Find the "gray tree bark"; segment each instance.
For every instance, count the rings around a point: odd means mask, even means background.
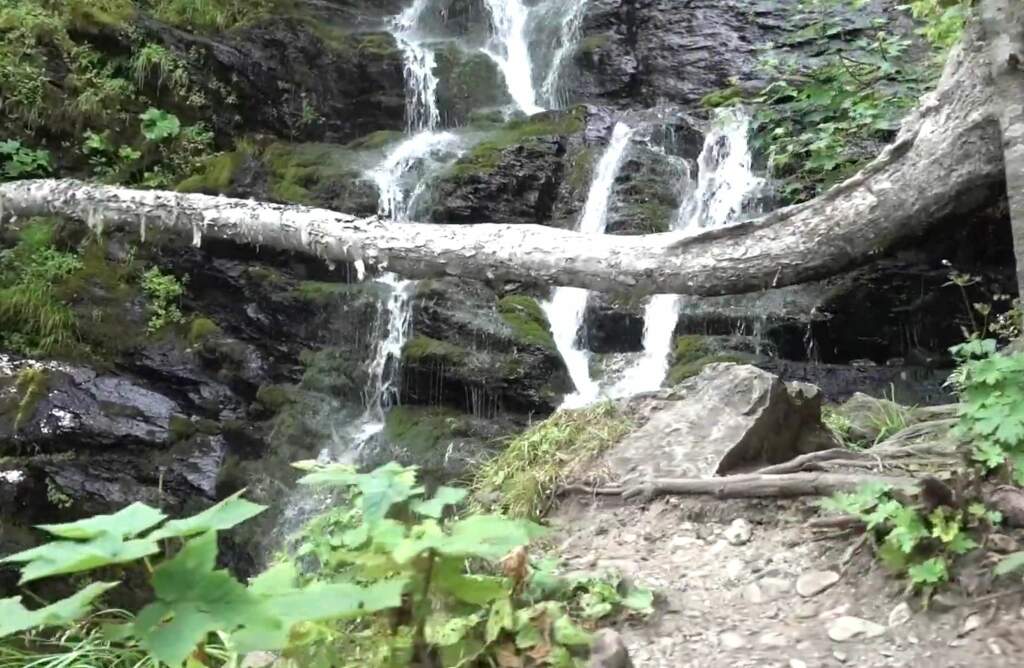
[[[978,208],[1003,194],[1004,175],[999,125],[994,116],[989,64],[973,29],[962,47],[953,50],[940,83],[906,119],[894,143],[859,173],[815,199],[733,227],[683,237],[675,233],[631,237],[591,236],[533,225],[470,225],[394,224],[375,218],[359,218],[331,211],[200,195],[106,187],[68,180],[21,181],[0,186],[0,221],[6,216],[57,215],[85,221],[92,225],[171,229],[191,233],[197,244],[204,236],[312,254],[330,261],[354,262],[361,274],[364,268],[386,269],[412,278],[451,275],[480,279],[510,279],[607,291],[712,295],[747,292],[823,278],[868,261],[878,253],[924,232],[933,222]],[[1021,155],[1023,139],[1011,133],[1004,136],[1012,155]]]
[[[1003,148],[1003,158],[1011,224],[1016,257],[1019,294],[1024,298],[1024,2],[1020,0],[987,0],[981,4],[981,17],[986,35],[995,95],[994,111],[999,119]]]

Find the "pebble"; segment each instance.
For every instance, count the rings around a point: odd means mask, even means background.
[[[790,580],[784,578],[770,577],[763,577],[757,581],[757,584],[768,599],[773,599],[788,593],[792,590],[792,584]]]
[[[745,601],[752,604],[759,604],[764,603],[766,599],[763,592],[757,583],[751,583],[742,589],[742,596]]]
[[[827,625],[827,632],[830,639],[837,642],[844,642],[857,637],[874,638],[883,635],[886,631],[886,627],[857,617],[843,616],[834,620]]]
[[[834,651],[833,656],[837,661],[841,663],[845,663],[848,657],[846,653],[838,651]]]
[[[888,617],[888,624],[890,628],[900,626],[908,622],[912,616],[911,608],[907,602],[902,602],[893,608]]]
[[[734,558],[729,560],[726,564],[725,571],[726,576],[730,579],[736,579],[742,575],[746,570],[746,565],[743,560]]]
[[[276,655],[269,652],[259,651],[246,654],[241,664],[241,668],[265,668],[274,664],[277,659]]]
[[[730,545],[739,546],[746,544],[751,540],[753,530],[751,524],[746,520],[741,518],[737,518],[726,528],[723,535],[725,539]]]
[[[1017,541],[1013,538],[1004,534],[991,534],[987,540],[987,544],[993,552],[1001,554],[1007,554],[1018,551],[1019,547]]]
[[[810,571],[800,575],[796,583],[796,589],[798,594],[805,598],[812,597],[826,590],[836,584],[840,579],[840,575],[834,571]]]
[[[966,635],[981,627],[982,625],[982,616],[978,613],[972,613],[966,617],[960,635]]]
[[[740,649],[746,646],[746,641],[740,634],[733,632],[726,632],[719,634],[718,639],[721,646],[728,650],[733,650]]]
[[[789,668],[808,668],[808,664],[800,659],[789,659]]]
[[[777,632],[766,632],[759,637],[758,643],[763,646],[776,648],[790,646],[790,641],[784,634]]]
[[[819,616],[819,608],[816,604],[809,602],[803,602],[796,607],[794,614],[798,619],[810,619]]]

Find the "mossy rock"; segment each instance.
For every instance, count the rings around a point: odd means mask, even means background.
[[[509,148],[540,137],[563,136],[581,132],[585,126],[585,108],[579,107],[565,113],[561,111],[544,112],[527,118],[512,120],[491,133],[464,156],[454,163],[449,172],[449,176],[456,178],[488,173],[500,166],[502,152]]]
[[[666,382],[667,386],[673,386],[691,377],[698,375],[707,364],[718,363],[750,363],[756,360],[756,356],[746,353],[719,349],[713,338],[696,335],[684,335],[677,338],[673,349],[672,362]]]
[[[546,315],[538,302],[531,297],[524,295],[509,295],[499,300],[498,305],[498,310],[502,318],[511,328],[519,341],[544,348],[554,350],[555,345]]]
[[[196,434],[198,430],[191,420],[187,416],[177,414],[170,416],[169,423],[169,432],[173,443],[182,442],[187,440]]]
[[[434,407],[396,406],[388,412],[385,420],[384,437],[392,445],[402,449],[411,455],[427,458],[432,454],[437,455],[439,448],[445,448],[452,438],[470,436],[470,428],[467,416],[451,409]]]
[[[335,145],[318,143],[294,144],[276,143],[264,148],[261,159],[269,175],[268,194],[274,201],[315,206],[328,206],[354,213],[372,213],[377,209],[376,188],[363,177],[365,169],[370,162],[361,161],[351,149]]]
[[[258,390],[256,396],[257,401],[265,408],[273,413],[278,413],[288,405],[296,401],[293,388],[283,385],[263,385]]]
[[[209,318],[202,317],[198,317],[193,319],[190,324],[187,338],[190,345],[196,346],[213,337],[218,336],[222,333],[221,328]]]
[[[589,58],[593,58],[599,52],[613,41],[613,35],[606,33],[588,35],[580,40],[576,49],[576,53],[581,56]]]
[[[469,351],[456,345],[425,336],[420,335],[414,337],[407,342],[403,349],[403,359],[414,362],[429,361],[441,363],[460,364],[470,355]]]
[[[332,348],[325,348],[315,351],[311,350],[305,351],[300,355],[300,361],[305,369],[299,386],[305,391],[320,393],[334,397],[356,397],[362,384],[361,374],[365,374],[361,360],[355,360],[344,351]]]
[[[507,93],[502,75],[495,62],[481,51],[466,51],[453,43],[436,51],[436,65],[435,72],[439,80],[437,91],[438,108],[448,123],[458,125],[467,122],[475,110],[496,108],[507,104],[512,100]]]
[[[395,143],[401,140],[405,136],[401,131],[381,130],[359,138],[350,142],[346,145],[346,149],[357,150],[378,150]]]
[[[248,155],[242,151],[234,151],[215,156],[205,161],[200,171],[179,183],[176,188],[177,192],[198,193],[215,195],[228,193],[232,185],[235,177]]]

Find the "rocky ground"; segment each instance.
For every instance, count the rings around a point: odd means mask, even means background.
[[[653,619],[624,622],[619,628],[636,668],[725,666],[793,668],[911,666],[1017,666],[1024,647],[1024,598],[1005,587],[995,590],[1000,596],[958,599],[949,594],[936,596],[926,611],[919,596],[907,593],[903,584],[880,569],[865,546],[846,560],[858,537],[834,532],[817,533],[805,525],[817,510],[808,502],[691,500],[675,497],[658,500],[642,507],[581,499],[562,506],[554,520],[557,531],[566,537],[557,547],[572,569],[618,569],[637,584],[655,589],[663,599]]]

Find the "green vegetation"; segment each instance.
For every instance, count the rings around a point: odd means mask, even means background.
[[[257,401],[264,407],[272,412],[277,413],[296,400],[292,388],[282,385],[263,385],[258,390],[256,396]]]
[[[18,403],[13,424],[14,430],[18,430],[33,417],[39,402],[47,396],[49,388],[49,374],[45,369],[34,367],[28,367],[19,372],[16,379],[16,390],[20,393],[21,397]]]
[[[0,600],[0,658],[15,657],[19,665],[41,665],[54,657],[59,665],[235,667],[248,651],[273,651],[294,665],[385,668],[435,661],[444,666],[494,666],[501,656],[523,666],[527,657],[544,657],[545,665],[569,667],[583,665],[591,640],[590,630],[600,621],[625,614],[652,612],[653,593],[629,585],[616,576],[558,575],[556,560],[530,561],[526,546],[544,530],[535,524],[498,515],[454,515],[468,492],[455,487],[438,487],[430,496],[418,482],[416,469],[390,464],[363,475],[350,466],[307,463],[295,465],[309,473],[298,482],[303,485],[336,490],[343,502],[311,522],[290,541],[290,550],[266,571],[244,584],[217,567],[217,536],[266,510],[236,494],[192,517],[170,520],[159,510],[137,502],[112,515],[95,516],[72,523],[40,526],[56,540],[0,560],[21,567],[21,584],[103,570],[109,577],[133,568],[149,579],[152,600],[135,615],[91,611],[105,593],[121,585],[117,580],[94,581],[70,597],[30,610],[19,596]]]
[[[387,130],[380,130],[359,138],[348,143],[345,147],[352,150],[368,150],[381,149],[402,139],[403,133],[399,131]]]
[[[189,344],[193,346],[200,345],[205,341],[213,337],[219,336],[222,332],[221,328],[213,321],[208,318],[201,317],[194,318],[189,326],[188,339]]]
[[[525,343],[548,349],[555,350],[555,345],[550,330],[550,326],[543,310],[536,300],[526,295],[509,295],[499,300],[498,305],[498,311],[502,318],[513,330],[517,339]]]
[[[454,410],[441,407],[432,407],[396,406],[389,410],[386,417],[384,434],[387,440],[412,454],[418,459],[426,459],[444,449],[452,438],[469,435],[469,425],[465,415]]]
[[[42,149],[37,150],[25,147],[17,140],[0,141],[0,172],[6,179],[18,179],[32,177],[39,177],[48,175],[52,169],[52,157],[49,151]]]
[[[457,178],[491,171],[499,165],[502,151],[508,148],[538,137],[572,134],[582,130],[584,123],[582,110],[578,109],[568,112],[545,112],[523,119],[511,121],[495,131],[485,140],[477,144],[453,165],[451,174]]]
[[[551,495],[561,482],[584,473],[584,467],[600,454],[616,443],[631,427],[630,421],[609,402],[580,410],[560,411],[512,440],[501,454],[479,467],[472,484],[475,499],[484,504],[488,498],[495,498],[493,505],[511,516],[536,519],[542,517],[550,506]]]
[[[736,352],[718,351],[714,345],[705,337],[697,335],[684,335],[677,338],[674,346],[671,365],[667,377],[666,386],[672,386],[699,374],[707,364],[728,362],[737,363],[746,363],[750,361],[752,356]]]
[[[710,108],[748,102],[753,107],[756,129],[753,145],[767,156],[770,168],[784,183],[784,194],[790,201],[809,198],[847,177],[875,157],[877,143],[891,141],[903,116],[934,83],[941,70],[941,58],[962,32],[970,1],[915,0],[906,6],[921,25],[919,32],[935,49],[933,60],[919,64],[911,40],[888,32],[883,22],[863,31],[853,40],[829,11],[851,0],[818,0],[812,4],[820,17],[792,36],[761,61],[763,70],[775,80],[747,101],[736,84],[708,94],[701,101]],[[789,47],[810,42],[820,50],[809,69],[786,51]]]
[[[262,18],[282,9],[285,5],[284,0],[147,0],[157,18],[178,26],[201,31],[224,30]]]
[[[458,364],[464,361],[468,355],[468,351],[456,345],[421,335],[417,335],[411,338],[405,345],[403,352],[403,360],[416,361],[428,361],[442,363]]]
[[[148,298],[151,315],[147,327],[149,334],[155,333],[169,325],[181,324],[186,320],[180,309],[180,300],[184,293],[187,279],[181,280],[172,275],[162,273],[157,267],[153,267],[143,275],[141,284],[144,292]]]
[[[930,511],[904,503],[890,486],[879,484],[866,484],[853,493],[839,493],[821,503],[824,508],[854,516],[863,521],[875,541],[876,553],[883,564],[893,571],[907,576],[912,587],[929,592],[936,586],[948,581],[954,560],[980,546],[972,535],[983,533],[1003,520],[999,513],[987,510],[983,504],[973,503],[960,510],[941,505]]]

